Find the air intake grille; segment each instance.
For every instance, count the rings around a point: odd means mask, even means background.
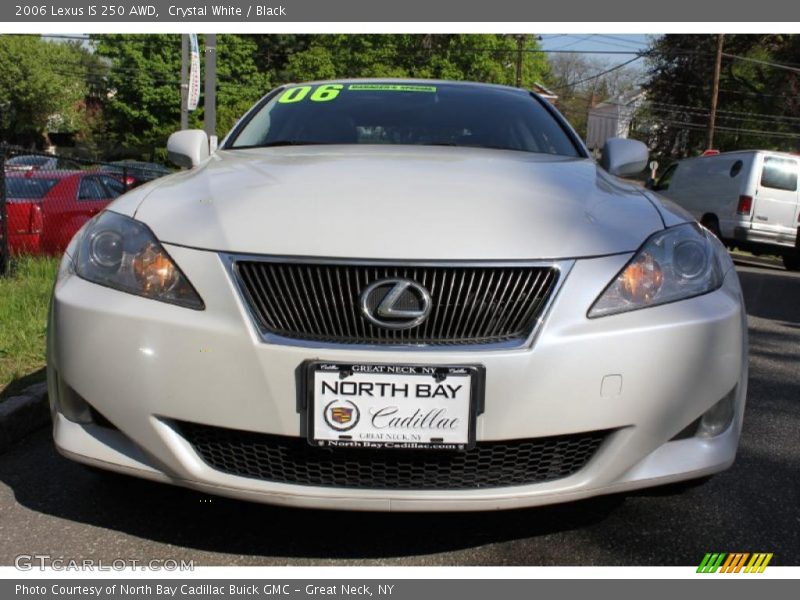
[[[275,482],[299,485],[367,489],[439,490],[489,488],[539,483],[567,477],[584,467],[598,449],[609,432],[603,431],[543,438],[478,443],[473,449],[463,452],[446,452],[431,450],[330,449],[313,447],[304,439],[248,432],[180,422],[179,430],[210,467],[230,474]]]
[[[240,260],[233,266],[245,297],[262,331],[290,338],[347,344],[436,345],[487,344],[526,339],[531,332],[558,280],[558,269],[551,266],[485,266],[472,267],[450,266],[412,266],[319,264]],[[419,284],[431,294],[431,309],[427,319],[413,328],[396,330],[375,325],[361,313],[360,296],[369,285],[380,279],[407,279]],[[414,298],[400,298],[400,302],[406,305]]]

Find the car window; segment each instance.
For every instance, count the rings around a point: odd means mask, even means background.
[[[60,181],[56,178],[51,179],[47,178],[6,177],[6,190],[8,199],[40,199]]]
[[[797,191],[798,167],[797,161],[790,159],[770,156],[766,156],[764,162],[761,179],[761,186],[780,190],[793,191]]]
[[[657,191],[664,190],[668,190],[670,182],[673,176],[677,169],[678,165],[677,163],[667,168],[667,169],[661,176],[653,187],[653,190]]]
[[[574,156],[581,155],[567,133],[542,104],[526,92],[511,88],[449,84],[393,81],[389,82],[332,83],[292,86],[280,92],[249,118],[226,147],[234,148],[312,144],[389,144],[477,147]]]
[[[98,178],[94,177],[84,177],[81,182],[78,196],[79,200],[101,200],[106,198],[106,192]]]
[[[9,165],[38,166],[42,166],[50,160],[51,157],[31,155],[25,155],[21,156],[18,156],[11,158],[6,161]]]
[[[105,176],[101,178],[104,185],[106,189],[106,198],[112,199],[116,198],[125,192],[125,187],[123,183],[111,177],[105,177]]]

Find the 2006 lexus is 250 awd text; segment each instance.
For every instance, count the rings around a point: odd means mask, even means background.
[[[233,497],[293,506],[369,510],[484,510],[540,505],[708,476],[733,464],[746,403],[747,326],[737,274],[723,246],[681,209],[619,178],[642,171],[648,159],[645,145],[634,140],[610,139],[599,165],[557,110],[535,94],[504,86],[417,80],[341,80],[283,86],[269,93],[245,115],[211,155],[203,131],[178,131],[167,143],[172,160],[189,169],[145,185],[120,197],[76,234],[61,262],[49,321],[48,374],[56,446],[63,455],[93,466]]]

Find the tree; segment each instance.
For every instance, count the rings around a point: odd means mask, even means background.
[[[151,157],[157,147],[164,146],[168,135],[180,126],[180,97],[181,40],[179,35],[161,35],[108,34],[92,37],[96,53],[109,61],[108,85],[108,98],[103,108],[108,140],[125,154]]]
[[[180,102],[181,36],[173,34],[156,34],[146,35],[114,34],[93,36],[96,53],[110,62],[108,81],[109,97],[104,106],[107,134],[122,154],[151,158],[162,155],[168,136],[180,127]],[[269,76],[258,69],[256,62],[258,47],[251,37],[236,35],[218,35],[217,40],[218,88],[217,95],[217,131],[221,136],[234,124],[237,118],[269,88]],[[201,107],[190,115],[190,127],[202,128],[202,98]]]
[[[752,148],[795,150],[799,147],[800,102],[798,98],[798,73],[746,59],[793,65],[800,63],[800,42],[796,36],[774,35],[726,35],[724,39],[724,53],[738,57],[723,56],[716,122],[715,146],[721,150]],[[698,154],[705,149],[706,130],[709,117],[716,35],[667,35],[654,41],[650,47],[647,89],[651,119],[655,125],[652,142],[657,155],[675,158]]]
[[[288,75],[285,70],[290,57],[307,49],[315,36],[307,34],[273,34],[271,35],[254,35],[249,37],[256,45],[256,54],[255,59],[256,65],[260,72],[268,73],[274,82],[288,82]]]
[[[262,96],[270,90],[271,82],[271,73],[260,68],[257,63],[258,46],[253,37],[237,35],[217,35],[218,49],[217,67],[218,71],[217,112],[217,127],[218,135],[223,136],[229,131],[240,117]]]
[[[572,52],[552,55],[549,61],[550,67],[548,83],[559,96],[558,103],[559,108],[567,117],[580,135],[585,136],[589,109],[599,102],[611,100],[638,89],[642,74],[634,67],[627,67],[603,73],[614,66],[605,60],[589,58],[585,55]]]
[[[49,42],[37,36],[2,35],[0,39],[0,126],[5,140],[9,142],[42,147],[50,145],[49,133],[74,133],[84,126],[84,103],[87,95],[85,53],[79,45]]]
[[[285,79],[293,81],[353,77],[409,77],[466,80],[514,85],[516,76],[515,61],[517,42],[513,36],[492,34],[439,35],[387,34],[350,35],[339,34],[313,36],[305,49],[288,56],[284,73]],[[523,74],[523,86],[528,87],[543,79],[547,71],[547,64],[542,55],[533,51],[538,49],[537,42],[530,36],[524,47]]]

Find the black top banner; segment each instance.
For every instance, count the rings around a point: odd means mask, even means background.
[[[760,0],[754,3],[741,0],[672,0],[668,3],[646,2],[639,0],[572,0],[555,2],[508,0],[405,0],[401,2],[368,0],[229,0],[225,1],[183,0],[109,0],[104,4],[94,0],[62,0],[55,2],[19,0],[0,4],[0,20],[11,23],[106,22],[244,22],[263,23],[286,22],[708,22],[764,22],[787,23],[800,21],[800,3],[783,0]]]

